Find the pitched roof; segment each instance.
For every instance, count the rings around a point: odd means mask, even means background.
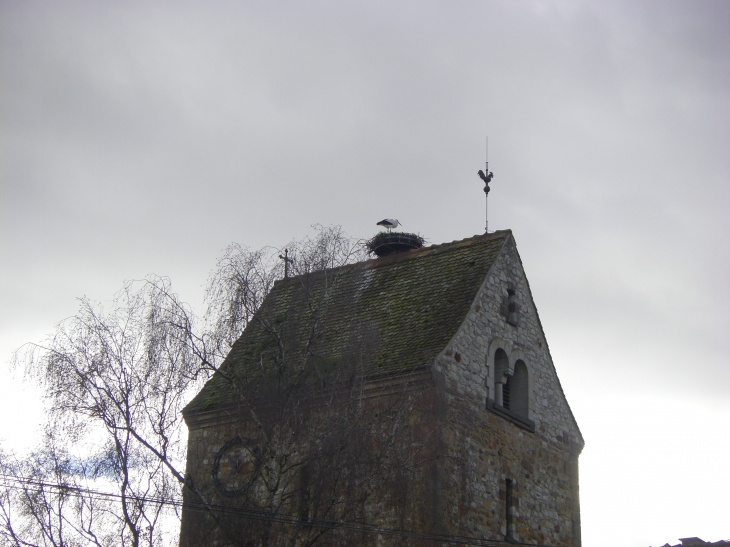
[[[224,373],[235,378],[244,378],[247,370],[278,350],[273,332],[284,342],[289,359],[308,357],[332,367],[344,360],[357,359],[365,374],[387,373],[431,364],[457,331],[465,318],[488,272],[512,232],[507,230],[445,244],[437,245],[278,281],[221,366]],[[186,413],[217,407],[232,401],[231,383],[216,373],[185,409]]]

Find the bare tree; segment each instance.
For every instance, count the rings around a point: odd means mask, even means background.
[[[225,250],[208,282],[206,293],[207,309],[205,316],[209,353],[213,353],[213,347],[218,358],[223,358],[257,311],[276,280],[284,277],[285,266],[282,250],[269,247],[253,251],[234,242]],[[367,257],[367,251],[362,241],[349,238],[339,226],[322,227],[316,225],[317,233],[315,237],[290,242],[287,246],[290,275],[304,275],[315,272],[331,270],[344,265],[363,260]]]
[[[168,279],[157,277],[125,285],[107,310],[83,297],[78,314],[62,322],[45,344],[27,346],[15,359],[46,391],[50,433],[44,448],[25,462],[3,454],[1,463],[5,490],[0,496],[0,537],[6,545],[160,545],[176,541],[171,530],[178,526],[181,487],[196,505],[216,519],[212,498],[183,475],[185,434],[180,410],[205,380],[216,371],[234,341],[253,319],[276,279],[283,276],[284,265],[273,248],[254,252],[234,244],[228,248],[208,283],[206,320],[199,326],[192,311],[173,293]],[[246,495],[256,509],[269,517],[257,519],[259,545],[270,545],[276,515],[298,515],[299,523],[287,536],[291,545],[313,545],[329,528],[310,523],[359,519],[358,508],[343,494],[355,483],[370,484],[389,476],[385,471],[361,473],[363,454],[380,457],[378,470],[404,468],[385,461],[396,456],[356,449],[357,442],[371,445],[393,436],[400,426],[392,411],[361,404],[364,385],[360,369],[344,367],[327,373],[313,358],[291,359],[282,353],[274,356],[276,376],[267,368],[244,384],[235,382],[239,408],[252,420],[265,451],[253,456],[257,477]],[[364,258],[365,250],[338,228],[319,228],[317,236],[287,245],[292,275],[328,270]],[[280,349],[286,347],[285,335],[271,322],[267,327]],[[340,475],[328,472],[334,465]]]
[[[77,545],[95,545],[99,547],[118,544],[113,532],[119,520],[113,510],[112,500],[94,493],[87,486],[106,471],[104,462],[90,460],[83,462],[69,454],[53,430],[47,430],[42,447],[23,459],[4,453],[0,454],[0,481],[3,487],[0,493],[0,545],[24,546],[37,545],[58,547]]]
[[[105,462],[105,484],[113,484],[119,491],[117,545],[159,545],[164,535],[161,523],[165,512],[179,500],[180,486],[185,480],[179,469],[184,464],[184,439],[180,411],[191,390],[205,374],[191,342],[195,338],[192,312],[172,293],[168,279],[152,277],[141,283],[127,283],[116,296],[108,313],[84,297],[77,315],[60,323],[47,344],[30,346],[16,358],[24,361],[27,373],[44,387],[48,405],[49,429],[57,445],[63,438],[63,450],[84,460]],[[54,467],[57,477],[70,476],[70,468]],[[39,525],[40,518],[31,521]]]

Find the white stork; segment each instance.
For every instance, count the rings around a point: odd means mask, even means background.
[[[385,227],[390,233],[391,228],[392,229],[402,224],[396,219],[384,219],[377,223],[377,225]]]

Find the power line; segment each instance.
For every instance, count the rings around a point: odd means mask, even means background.
[[[23,489],[21,485],[27,485],[53,489],[70,495],[105,501],[118,501],[125,497],[134,501],[173,507],[207,514],[211,510],[220,512],[227,516],[235,516],[290,525],[342,530],[375,534],[386,536],[426,540],[459,545],[478,545],[482,547],[505,544],[528,547],[552,547],[548,545],[495,539],[488,539],[470,536],[447,534],[435,534],[403,529],[381,527],[367,523],[320,520],[304,521],[294,515],[281,514],[260,510],[197,502],[144,496],[124,496],[120,494],[76,486],[69,486],[43,482],[25,477],[20,477],[0,473],[0,477],[6,482],[6,487],[18,490]],[[9,486],[7,481],[17,483]]]

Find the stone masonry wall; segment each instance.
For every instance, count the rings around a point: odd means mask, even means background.
[[[489,540],[503,540],[507,534],[507,511],[512,513],[511,539],[522,542],[560,547],[576,547],[580,544],[577,454],[573,454],[562,444],[549,442],[491,412],[475,413],[470,405],[461,400],[451,400],[443,430],[444,444],[447,448],[443,463],[440,489],[445,499],[442,504],[447,510],[445,528],[452,534]],[[507,479],[512,481],[512,501],[508,510],[506,495]]]
[[[444,433],[449,453],[445,463],[444,489],[458,493],[463,502],[453,504],[454,517],[452,528],[465,535],[494,538],[498,534],[507,534],[506,480],[512,480],[514,539],[529,542],[576,546],[580,544],[580,525],[577,460],[583,441],[560,385],[537,314],[514,241],[510,237],[488,276],[461,328],[436,360],[434,367],[436,378],[444,385],[449,413]],[[497,347],[504,349],[510,358],[511,368],[518,358],[526,364],[529,377],[529,419],[535,423],[535,432],[487,409],[487,398],[494,400],[495,388],[494,353]],[[501,311],[508,286],[514,290],[514,298],[519,306],[518,326],[511,325]]]
[[[395,380],[391,378],[370,382],[366,387],[364,397],[366,404],[384,408],[386,413],[401,412],[405,421],[400,438],[403,447],[417,447],[412,461],[419,461],[415,474],[404,477],[399,481],[382,485],[382,491],[375,492],[364,507],[362,515],[352,515],[351,519],[387,528],[442,533],[449,529],[444,517],[449,499],[441,489],[443,474],[435,470],[444,452],[441,429],[446,414],[443,399],[434,386],[431,371],[426,368]],[[242,507],[240,498],[223,495],[214,483],[214,463],[218,454],[233,438],[253,436],[255,428],[244,420],[237,419],[223,411],[197,413],[188,417],[189,432],[186,474],[217,515],[217,522],[202,508],[193,506],[200,500],[186,490],[180,541],[180,547],[237,547],[257,544],[245,542],[251,537],[251,531],[237,513]],[[355,541],[350,538],[338,538],[336,532],[329,532],[322,540],[322,544],[372,546],[391,545],[392,537],[365,532]],[[284,533],[270,540],[271,547],[288,544],[288,535],[293,528],[284,527]],[[433,544],[405,539],[398,545],[418,547]],[[397,382],[408,385],[404,388],[394,388]],[[327,519],[338,518],[328,514]]]

